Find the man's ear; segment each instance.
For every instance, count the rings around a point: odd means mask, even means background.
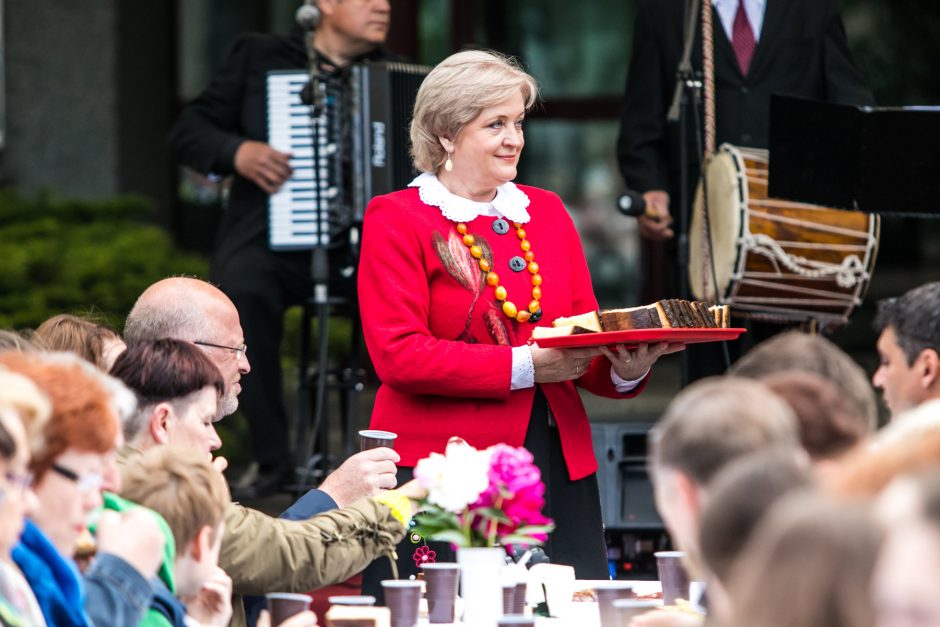
[[[153,410],[150,417],[149,425],[151,435],[155,442],[159,444],[169,444],[168,423],[174,416],[171,406],[167,403],[163,402],[158,404]]]
[[[674,486],[678,493],[679,499],[683,507],[697,522],[700,518],[702,505],[700,492],[696,483],[685,473],[679,470],[675,471]]]
[[[924,389],[929,390],[940,390],[940,356],[935,349],[928,348],[923,350],[918,357],[918,363],[919,373]]]
[[[204,525],[189,544],[189,551],[191,556],[195,561],[202,562],[212,549],[214,540],[213,529],[208,525]]]

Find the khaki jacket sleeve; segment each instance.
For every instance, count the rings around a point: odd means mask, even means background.
[[[405,529],[392,515],[388,506],[364,498],[344,508],[328,511],[303,521],[291,521],[274,518],[248,508],[233,504],[227,510],[219,564],[233,580],[233,594],[260,595],[273,591],[290,592],[308,591],[345,580],[361,571],[378,557],[393,554],[396,544],[404,537]]]

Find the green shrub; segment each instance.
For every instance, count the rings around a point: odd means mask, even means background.
[[[166,231],[145,221],[154,217],[154,207],[147,199],[134,196],[124,196],[97,202],[60,199],[46,193],[25,197],[10,189],[2,189],[0,195],[0,328],[33,328],[50,316],[65,312],[95,311],[103,315],[112,326],[120,331],[124,318],[139,294],[154,281],[173,275],[208,276],[206,259],[177,250]]]

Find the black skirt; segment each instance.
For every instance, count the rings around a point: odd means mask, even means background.
[[[596,473],[575,481],[570,480],[563,456],[558,428],[550,418],[546,399],[540,388],[536,386],[536,392],[524,445],[532,454],[546,486],[544,514],[554,520],[555,526],[543,548],[553,563],[572,565],[578,579],[609,579],[609,572]],[[375,596],[382,602],[383,597],[380,582],[393,577],[389,559],[382,558],[372,563],[363,573],[362,593]],[[416,551],[424,552],[424,540],[415,541],[408,535],[397,547],[398,578],[405,579],[417,573]],[[436,553],[435,562],[455,562],[455,556],[448,543],[429,542],[427,547]],[[398,472],[399,485],[413,479],[413,468],[399,467]]]

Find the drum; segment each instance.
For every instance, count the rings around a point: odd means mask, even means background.
[[[768,198],[768,152],[724,144],[707,163],[705,173],[709,208],[707,217],[703,212],[701,184],[697,192],[690,231],[689,284],[696,299],[731,304],[733,315],[780,322],[815,322],[824,327],[834,327],[847,323],[852,310],[860,304],[866,292],[876,259],[880,224],[878,216]]]

